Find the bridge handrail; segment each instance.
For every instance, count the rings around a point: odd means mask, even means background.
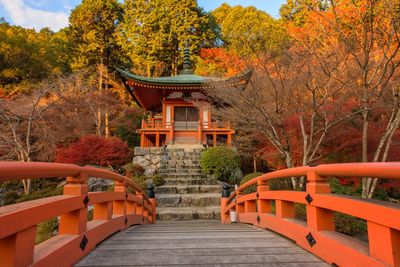
[[[342,266],[400,266],[400,206],[380,201],[368,200],[347,196],[331,194],[328,178],[332,177],[362,177],[400,179],[400,162],[390,163],[361,163],[329,164],[312,167],[307,166],[276,171],[259,176],[245,183],[228,196],[224,192],[221,202],[221,223],[230,223],[230,211],[235,210],[238,222],[248,223],[275,231],[296,241],[299,245],[327,261]],[[353,238],[335,232],[334,212],[344,213],[367,221],[369,244],[367,245]],[[292,177],[304,177],[307,183],[305,191],[269,191],[269,181],[275,179],[289,178]],[[306,206],[307,219],[305,224],[295,219],[294,203],[302,204]],[[244,190],[255,185],[257,186],[257,192],[248,194],[242,194]],[[272,211],[271,201],[275,201],[275,215]]]
[[[25,266],[29,265],[38,266],[70,266],[92,250],[97,244],[107,237],[134,224],[155,223],[156,203],[153,195],[151,199],[145,194],[142,188],[128,178],[104,169],[87,166],[83,167],[68,164],[32,162],[0,162],[0,183],[12,180],[66,177],[63,195],[51,197],[0,207],[0,266]],[[59,216],[59,234],[35,246],[36,227],[38,223]],[[114,192],[88,192],[87,180],[91,177],[109,179],[114,181]],[[88,208],[93,204],[93,221],[88,221]]]

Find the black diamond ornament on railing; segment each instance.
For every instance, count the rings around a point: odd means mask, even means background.
[[[89,198],[87,194],[83,200],[83,204],[86,206],[87,206],[89,202]]]
[[[128,218],[126,217],[125,217],[125,224],[126,226],[128,222]]]
[[[309,233],[306,237],[307,240],[310,246],[313,247],[316,243],[316,241],[311,233]]]
[[[310,204],[312,204],[310,203],[314,200],[313,199],[310,194],[307,194],[307,196],[305,198],[309,205]]]
[[[83,236],[82,241],[81,240],[79,247],[80,245],[81,250],[84,251],[88,242],[88,240],[86,236]]]
[[[260,220],[261,220],[259,215],[257,215],[257,220],[258,224],[260,224]]]

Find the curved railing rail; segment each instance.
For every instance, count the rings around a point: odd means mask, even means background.
[[[0,207],[0,266],[71,266],[88,253],[100,242],[114,233],[136,224],[155,223],[156,203],[153,194],[152,198],[148,198],[141,188],[128,178],[106,170],[92,167],[81,167],[67,164],[49,163],[32,163],[0,162],[0,182],[12,180],[45,178],[66,177],[66,182],[63,195],[45,198],[2,207]],[[57,235],[35,246],[36,225],[40,223],[59,216],[59,226]],[[96,177],[114,180],[114,192],[88,192],[87,180],[91,177]],[[93,220],[87,221],[88,209],[89,205],[93,205]]]
[[[295,241],[300,246],[311,252],[330,263],[340,266],[400,266],[400,205],[391,204],[380,201],[366,200],[347,196],[332,194],[328,182],[329,177],[371,177],[395,179],[400,179],[400,163],[354,163],[349,164],[332,164],[313,167],[301,167],[272,172],[255,178],[242,185],[228,197],[229,192],[224,192],[221,201],[221,223],[230,223],[230,210],[236,211],[237,221],[250,224],[275,231]],[[367,221],[368,237],[369,243],[367,244],[345,235],[335,232],[334,212],[338,212],[356,217]],[[268,181],[275,179],[288,178],[291,177],[307,177],[306,192],[290,191],[270,191]],[[295,219],[295,213],[294,202],[306,205],[307,218],[306,222]],[[242,195],[243,190],[255,184],[258,192]],[[272,201],[275,201],[275,212],[272,212]]]

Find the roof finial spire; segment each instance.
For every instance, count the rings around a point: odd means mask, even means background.
[[[187,41],[186,44],[186,46],[184,50],[184,57],[183,68],[180,74],[192,74],[194,73],[193,70],[190,58],[190,50],[189,41]]]

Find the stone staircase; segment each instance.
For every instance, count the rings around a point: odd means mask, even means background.
[[[202,173],[200,165],[200,159],[203,146],[195,145],[175,145],[168,146],[161,156],[161,166],[158,173],[165,178],[166,184],[155,189],[157,202],[157,216],[158,220],[182,220],[205,219],[219,219],[220,215],[220,206],[221,186],[215,181],[211,179]]]

